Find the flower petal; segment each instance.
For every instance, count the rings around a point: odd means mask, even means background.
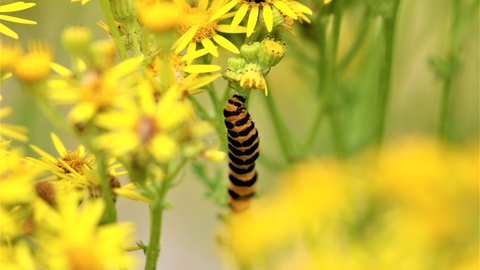
[[[198,3],[198,8],[202,9],[203,10],[207,10],[208,5],[209,1],[210,0],[199,0]]]
[[[68,152],[67,151],[64,145],[56,134],[52,132],[50,135],[51,135],[51,138],[56,150],[57,150],[57,154],[58,152],[60,156],[64,155]]]
[[[221,8],[215,13],[212,16],[209,21],[210,22],[212,22],[216,20],[233,8],[238,2],[237,0],[232,0]]]
[[[240,33],[246,33],[247,29],[245,26],[238,26],[233,29],[232,29],[230,25],[225,25],[221,24],[223,25],[217,25],[216,29],[214,29],[218,32],[229,33],[235,34]]]
[[[182,61],[186,61],[187,66],[188,65],[192,64],[193,60],[194,59],[202,56],[204,55],[199,55],[198,57],[196,53],[195,55],[197,44],[194,42],[192,42],[188,44],[186,55],[190,55],[190,57],[195,56],[197,57],[189,58],[187,59],[189,60],[184,60],[182,56]],[[208,51],[207,52],[208,54]]]
[[[16,23],[23,24],[36,25],[37,23],[37,22],[30,20],[20,18],[6,15],[0,15],[0,20],[2,20]]]
[[[6,26],[4,24],[0,23],[0,33],[1,33],[12,38],[17,39],[18,39],[18,34],[17,34],[12,30]]]
[[[178,53],[181,51],[189,44],[194,36],[198,30],[200,25],[197,24],[191,28],[176,41],[173,45],[174,49],[176,46],[175,53],[179,54]]]
[[[250,12],[250,13],[247,25],[247,37],[251,36],[255,28],[257,21],[258,18],[259,8],[258,6],[254,6]]]
[[[202,44],[213,56],[217,57],[219,56],[217,48],[214,44],[209,38],[202,39]]]
[[[249,8],[249,5],[246,3],[244,3],[239,9],[236,14],[231,24],[231,28],[233,29],[237,27],[244,18]]]
[[[0,12],[14,12],[24,10],[32,7],[36,5],[35,3],[16,2],[9,4],[0,6]]]
[[[180,59],[183,61],[187,61],[187,66],[191,64],[192,60],[200,57],[205,55],[209,53],[209,51],[205,48],[191,52],[189,52]],[[192,43],[195,44],[197,43]]]
[[[298,2],[294,2],[289,5],[291,9],[298,13],[303,13],[311,15],[313,14],[312,10],[306,6]]]
[[[236,46],[234,44],[224,37],[220,35],[217,34],[212,37],[219,45],[228,50],[234,53],[239,54],[240,52]]]
[[[270,31],[271,33],[273,26],[273,17],[272,10],[270,5],[265,5],[263,8],[263,15],[266,27],[269,33]]]
[[[184,71],[190,73],[207,73],[221,70],[221,67],[217,65],[189,65],[184,68]]]
[[[64,77],[73,77],[73,72],[67,68],[59,64],[52,62],[50,64],[50,68],[56,72],[58,74]]]
[[[273,4],[274,6],[287,15],[292,18],[296,20],[297,19],[297,15],[295,13],[289,6],[284,3],[280,1],[275,1]]]

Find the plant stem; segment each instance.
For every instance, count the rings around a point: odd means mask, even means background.
[[[376,136],[375,140],[378,145],[381,145],[384,135],[386,115],[391,84],[391,80],[392,74],[391,74],[393,58],[393,50],[395,34],[395,29],[396,21],[400,0],[395,0],[393,4],[391,17],[384,17],[384,25],[383,30],[385,46],[383,66],[380,79],[379,94],[379,100],[376,125]]]
[[[107,25],[109,26],[109,30],[111,34],[118,51],[121,59],[123,60],[127,59],[127,53],[124,45],[122,41],[121,40],[120,35],[118,30],[112,13],[110,7],[109,1],[107,0],[100,0],[100,4],[101,8],[106,20]]]
[[[160,255],[160,242],[161,238],[162,224],[164,205],[164,201],[167,191],[172,187],[170,185],[182,168],[183,168],[187,161],[186,159],[182,159],[173,171],[168,171],[167,177],[163,183],[155,183],[160,185],[156,187],[156,192],[149,210],[150,216],[150,234],[148,248],[146,252],[146,261],[145,270],[152,270],[156,269],[157,262]]]
[[[293,138],[286,128],[280,117],[278,110],[277,110],[273,101],[273,97],[271,95],[268,97],[263,97],[266,102],[267,108],[270,116],[281,148],[285,159],[289,162],[293,161],[291,140],[293,140]]]
[[[444,80],[442,90],[441,102],[440,107],[440,117],[439,134],[441,138],[446,139],[448,138],[449,122],[449,111],[450,113],[449,107],[451,92],[452,76],[447,76]]]
[[[105,155],[100,151],[95,151],[93,149],[95,155],[97,166],[97,172],[100,177],[100,181],[102,190],[102,196],[105,201],[106,205],[105,211],[102,220],[103,223],[112,223],[117,221],[117,213],[114,200],[109,178],[108,179],[107,171]]]
[[[150,234],[148,248],[146,252],[146,261],[145,270],[152,270],[156,269],[157,262],[160,254],[160,242],[162,225],[163,209],[162,204],[166,190],[166,186],[163,184],[161,187],[160,192],[151,205],[149,210],[150,216]]]
[[[342,72],[348,65],[352,59],[354,55],[358,52],[365,37],[367,32],[370,14],[370,12],[366,11],[363,18],[361,23],[360,32],[350,48],[340,62],[340,63],[337,68],[339,72]]]

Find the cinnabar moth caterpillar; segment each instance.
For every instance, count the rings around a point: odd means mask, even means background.
[[[230,98],[224,111],[225,123],[228,132],[229,164],[229,183],[228,187],[229,199],[229,206],[235,212],[240,212],[246,209],[250,204],[250,199],[254,196],[256,187],[257,173],[255,167],[255,161],[259,155],[259,139],[257,130],[252,120],[250,115],[247,111],[244,104],[246,100],[241,96],[235,95]]]

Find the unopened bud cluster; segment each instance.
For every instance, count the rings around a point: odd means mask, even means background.
[[[255,89],[263,90],[267,93],[267,88],[265,78],[271,67],[277,65],[283,58],[287,49],[286,44],[281,42],[281,40],[276,40],[272,37],[268,36],[260,42],[254,42],[242,45],[240,52],[241,57],[233,57],[228,60],[228,67],[222,74],[225,79],[229,81],[229,86],[237,91]]]

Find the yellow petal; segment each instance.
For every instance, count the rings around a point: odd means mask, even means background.
[[[17,39],[18,39],[18,35],[12,30],[6,26],[4,24],[0,23],[0,33],[1,33],[12,38]]]
[[[247,29],[245,26],[238,26],[233,29],[232,29],[230,25],[217,25],[216,30],[217,32],[230,33],[235,33],[233,34],[240,33],[246,33]]]
[[[221,67],[217,65],[189,65],[184,68],[184,71],[190,73],[207,73],[216,71],[221,70]]]
[[[199,0],[198,3],[198,8],[202,9],[203,10],[207,10],[209,0]]]
[[[38,154],[42,157],[46,158],[47,159],[52,162],[56,162],[56,158],[55,158],[46,152],[34,145],[30,145],[32,144],[28,145]]]
[[[271,32],[273,27],[273,16],[271,7],[269,5],[265,5],[263,8],[263,15],[266,27],[268,32]]]
[[[190,65],[188,62],[189,61],[191,62],[192,60],[200,57],[205,55],[209,53],[209,51],[205,48],[195,51],[191,52],[189,52],[180,59],[183,61],[187,61],[187,66],[188,65]],[[195,43],[190,43],[193,44],[197,44]]]
[[[208,76],[204,76],[196,80],[194,80],[188,83],[184,86],[183,87],[188,90],[195,89],[199,88],[208,84],[214,81],[222,75],[220,74],[214,74],[216,75]]]
[[[294,19],[297,19],[297,15],[295,13],[289,6],[284,3],[280,1],[275,1],[273,4],[274,6],[284,13],[290,17]]]
[[[219,45],[228,50],[234,53],[239,54],[240,52],[236,46],[234,44],[224,37],[217,34],[213,36],[213,38]]]
[[[209,21],[210,22],[212,22],[216,20],[233,8],[238,2],[237,0],[233,0],[231,1],[225,5],[214,14],[212,16]]]
[[[186,56],[187,55],[191,54],[189,55],[191,56],[195,55],[196,50],[196,46],[197,47],[195,42],[190,42],[187,48]],[[186,60],[182,57],[182,61],[186,61],[187,66],[188,65],[192,64],[193,60],[194,59],[204,55],[199,55],[201,56],[195,56],[197,57],[190,58]],[[208,54],[208,51],[207,52]]]
[[[202,44],[209,52],[211,54],[216,57],[218,57],[219,56],[217,48],[211,40],[207,38],[201,40]]]
[[[73,72],[67,68],[59,64],[52,62],[50,64],[50,68],[60,75],[64,77],[71,77],[73,76]]]
[[[249,5],[246,3],[244,3],[239,9],[236,14],[231,24],[231,28],[233,29],[233,28],[237,27],[244,18],[249,8]]]
[[[151,143],[151,147],[148,148],[149,151],[156,160],[163,163],[171,160],[177,152],[178,151],[178,147],[175,140],[166,135],[160,134],[156,136],[155,137]]]
[[[4,74],[3,75],[0,79],[0,81],[2,81],[7,79],[11,77],[12,77],[13,74],[10,72],[8,72]]]
[[[68,117],[72,122],[76,123],[85,122],[89,120],[93,117],[97,110],[96,106],[92,103],[88,102],[90,103],[81,103],[73,107],[70,111],[68,115]]]
[[[247,37],[251,36],[255,28],[257,22],[259,10],[258,6],[254,6],[250,12],[250,13],[247,25]]]
[[[139,65],[143,62],[144,58],[143,54],[141,56],[130,58],[121,62],[121,63],[115,66],[108,71],[107,77],[106,79],[110,82],[116,81],[117,79],[127,75],[135,71]]]
[[[141,194],[135,191],[129,189],[125,189],[124,187],[120,188],[117,188],[113,189],[113,192],[118,195],[137,201],[141,201],[147,203],[147,204],[151,204],[152,202],[152,200]]]
[[[0,20],[2,20],[16,23],[23,24],[36,25],[37,23],[37,22],[30,20],[20,18],[6,15],[0,15]]]
[[[177,54],[181,51],[189,44],[199,28],[200,25],[197,24],[191,28],[176,41],[173,46],[175,47],[176,45],[175,53],[177,53]],[[178,46],[177,44],[178,42]]]
[[[35,3],[16,2],[9,4],[0,6],[0,12],[14,12],[24,10],[32,7],[36,5]]]
[[[65,147],[59,138],[56,134],[52,132],[50,135],[56,150],[57,150],[57,154],[58,152],[60,156],[61,156],[67,153],[67,151]]]
[[[297,2],[294,2],[290,4],[290,8],[295,11],[298,12],[307,14],[312,15],[313,13],[311,9],[306,6],[302,4]]]

